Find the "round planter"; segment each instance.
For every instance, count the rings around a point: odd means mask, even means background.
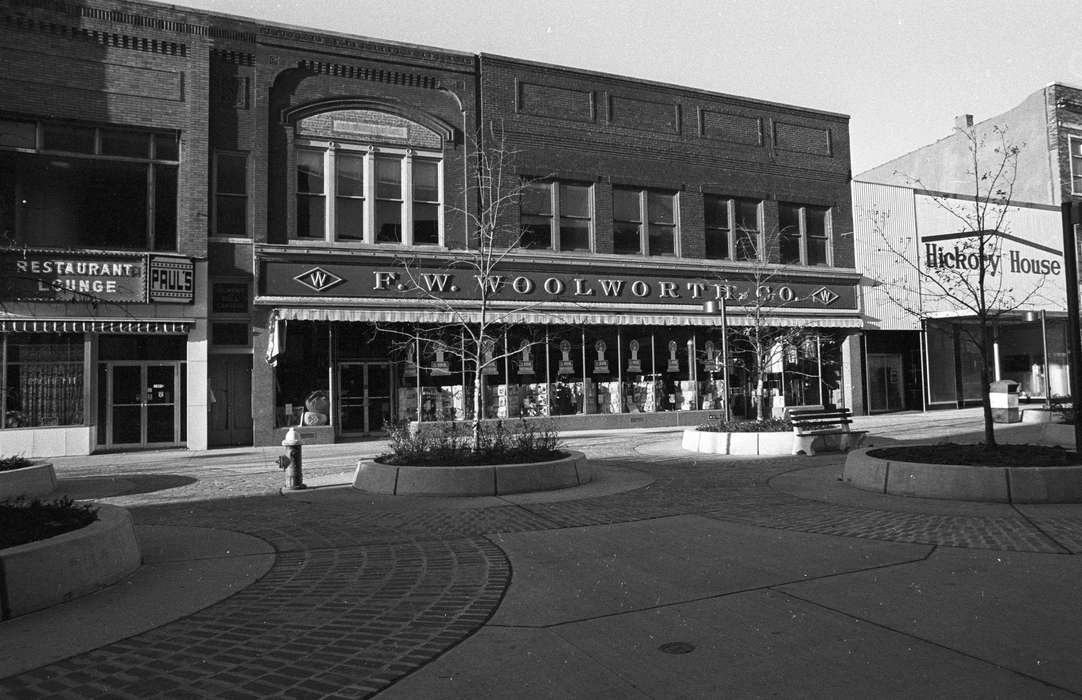
[[[423,466],[389,465],[369,460],[359,460],[352,488],[372,493],[400,495],[483,496],[489,496],[562,489],[587,483],[593,479],[583,453],[570,451],[568,457],[553,461],[536,463],[476,466]]]
[[[142,560],[130,514],[123,508],[107,505],[98,505],[98,520],[83,528],[50,538],[0,550],[0,587],[4,592],[2,616],[6,619],[62,603],[117,582],[138,568]]]
[[[868,448],[851,452],[846,459],[843,476],[844,482],[860,489],[893,495],[954,500],[1013,503],[1071,503],[1082,502],[1082,466],[1028,467],[996,467],[931,464],[882,459],[870,456]]]
[[[56,489],[56,479],[54,467],[51,463],[37,463],[30,466],[12,470],[0,471],[0,500],[12,500],[21,496],[29,498],[35,498],[49,494]]]
[[[793,431],[775,432],[713,432],[688,429],[683,431],[682,446],[686,450],[709,454],[752,455],[793,455],[794,437]]]

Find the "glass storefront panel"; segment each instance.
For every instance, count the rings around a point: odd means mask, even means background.
[[[0,342],[6,343],[6,363],[2,373],[3,409],[1,427],[10,428],[79,425],[85,423],[84,406],[84,348],[82,335],[43,334],[6,334]]]

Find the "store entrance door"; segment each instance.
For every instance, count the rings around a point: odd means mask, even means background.
[[[208,373],[209,392],[208,397],[209,427],[208,442],[211,447],[238,446],[252,445],[252,414],[251,389],[252,356],[243,354],[237,355],[211,355]]]
[[[114,362],[107,365],[108,407],[107,446],[165,447],[181,444],[181,420],[180,411],[183,407],[181,362]]]
[[[904,410],[903,361],[902,354],[868,354],[869,410],[873,412],[880,412]]]
[[[392,416],[392,396],[391,367],[390,363],[366,362],[343,362],[338,365],[338,377],[339,431],[342,435],[349,436],[369,435],[384,432],[384,425]]]

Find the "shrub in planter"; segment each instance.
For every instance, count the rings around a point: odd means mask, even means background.
[[[787,419],[768,418],[760,420],[731,420],[727,421],[719,419],[698,426],[698,431],[711,432],[746,433],[775,432],[789,432],[793,430],[792,422]]]
[[[0,457],[0,472],[5,471],[9,471],[23,468],[31,466],[33,462],[21,456],[10,456],[8,457]]]
[[[69,496],[50,501],[20,498],[10,501],[0,502],[0,549],[11,547],[48,538],[85,527],[98,519],[97,509],[88,504],[75,504]]]
[[[540,425],[522,420],[513,428],[508,428],[502,420],[482,427],[480,438],[475,446],[471,441],[469,426],[452,422],[424,424],[423,429],[412,429],[407,421],[390,421],[384,426],[388,433],[391,452],[377,457],[376,462],[393,465],[434,466],[468,466],[552,461],[566,456],[560,445],[557,431],[549,425]]]

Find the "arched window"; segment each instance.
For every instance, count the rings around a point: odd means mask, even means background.
[[[442,137],[425,126],[398,116],[373,110],[346,109],[319,113],[298,120],[295,127],[294,151],[296,208],[292,238],[299,240],[320,240],[328,242],[362,242],[370,244],[442,245],[444,236]]]

